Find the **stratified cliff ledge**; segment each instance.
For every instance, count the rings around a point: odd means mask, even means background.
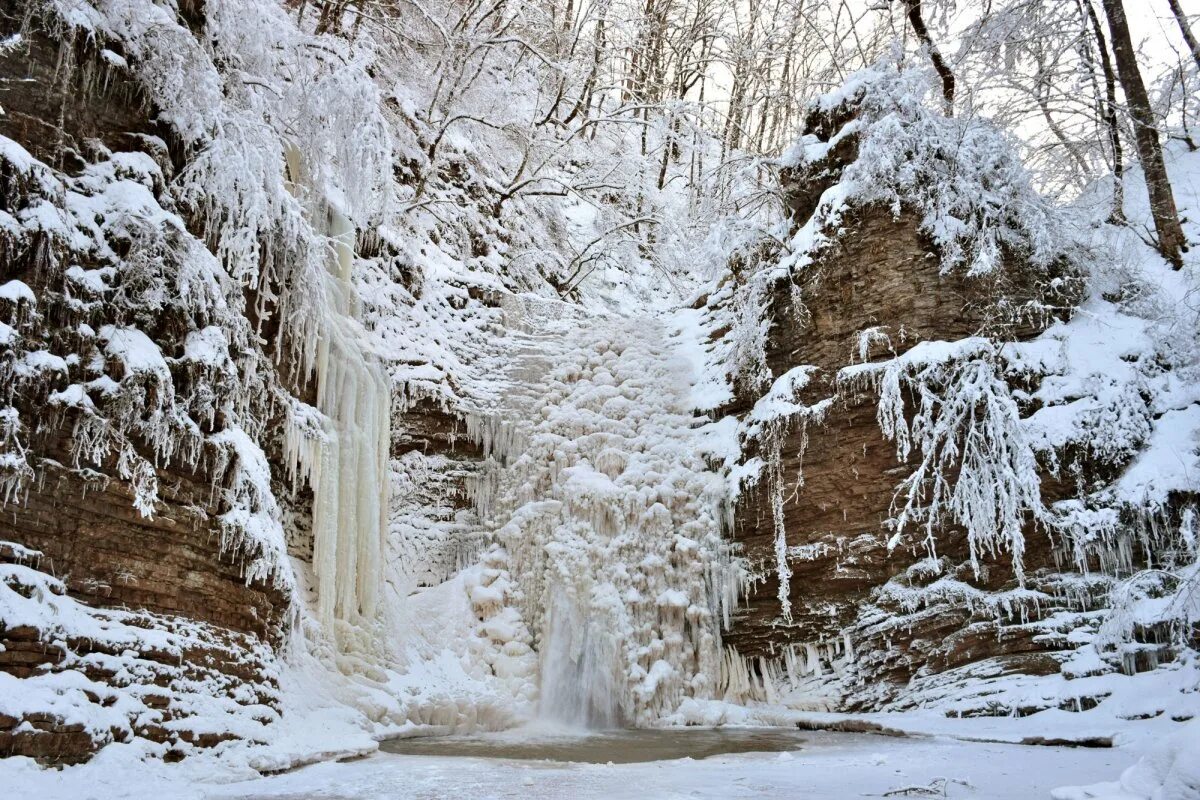
[[[1154,517],[1160,530],[1178,530],[1190,504],[1186,491],[1130,500],[1118,478],[1148,439],[1152,412],[1132,384],[1089,395],[1109,377],[1079,379],[1097,366],[1064,346],[1072,328],[1089,325],[1071,318],[1089,291],[1081,275],[1090,254],[1046,218],[1022,219],[1018,209],[1038,204],[1029,186],[1002,186],[1016,174],[1000,159],[972,164],[971,137],[970,123],[927,117],[903,103],[884,100],[870,87],[812,107],[803,139],[780,173],[785,201],[793,215],[791,249],[768,245],[735,268],[735,280],[708,302],[715,319],[740,296],[753,321],[722,334],[742,349],[736,401],[723,410],[741,417],[748,471],[737,502],[733,532],[758,577],[727,638],[774,694],[818,708],[891,708],[947,698],[973,680],[977,693],[954,708],[954,714],[1031,713],[1057,700],[1019,701],[982,688],[1006,674],[1035,676],[1068,672],[1077,647],[1092,643],[1113,580],[1155,560],[1144,520]],[[1115,652],[1089,662],[1088,671],[1148,669],[1173,653],[1165,628],[1139,630],[1134,655]],[[878,184],[880,135],[925,139]],[[769,334],[757,355],[740,339],[759,317]],[[966,182],[989,210],[945,196],[961,188],[938,173]],[[1149,353],[1122,354],[1135,371],[1154,370]],[[938,137],[950,129],[957,145],[938,151]],[[1121,449],[1096,445],[1105,436],[1128,443]],[[1070,704],[1075,711],[1096,703],[1086,696]],[[1120,315],[1106,299],[1102,313]]]
[[[4,346],[0,371],[5,415],[4,512],[0,517],[0,591],[6,619],[0,623],[0,672],[10,680],[0,712],[0,755],[29,755],[48,762],[79,762],[105,742],[141,736],[163,743],[167,755],[180,743],[208,746],[235,735],[247,736],[279,714],[273,647],[280,642],[291,596],[275,574],[251,568],[264,555],[229,527],[231,502],[244,456],[222,446],[217,431],[235,426],[220,402],[238,375],[224,350],[230,317],[231,296],[191,282],[192,240],[166,198],[164,179],[183,157],[168,126],[154,122],[155,110],[123,66],[123,57],[93,38],[58,39],[36,24],[23,31],[22,44],[0,54],[2,72],[23,78],[0,83],[0,134],[12,141],[0,154],[0,275]],[[7,35],[21,29],[24,8],[11,2],[0,5],[0,24]],[[61,698],[62,713],[31,711],[43,696]],[[95,716],[79,712],[91,703]]]

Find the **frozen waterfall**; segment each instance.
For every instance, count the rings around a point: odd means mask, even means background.
[[[492,456],[492,468],[473,487],[477,510],[507,551],[512,575],[521,588],[523,618],[534,634],[540,658],[540,713],[548,718],[596,727],[652,723],[688,697],[720,697],[724,689],[721,631],[740,589],[741,570],[720,534],[726,483],[705,464],[698,447],[697,420],[687,402],[691,366],[675,356],[664,327],[655,319],[573,319],[573,312],[529,313],[528,301],[511,303],[505,321],[511,329],[525,327],[510,375],[513,385],[505,406],[472,421],[472,430]],[[528,319],[543,320],[531,331]]]
[[[333,630],[343,647],[347,642],[348,630],[376,617],[381,579],[389,493],[390,385],[380,364],[364,347],[359,321],[358,296],[351,282],[356,236],[354,225],[335,205],[309,185],[302,159],[295,147],[286,152],[294,192],[307,205],[314,226],[329,242],[313,290],[324,294],[324,302],[315,304],[322,312],[315,349],[306,356],[316,380],[316,415],[309,406],[300,406],[293,415],[285,443],[288,464],[294,487],[303,480],[312,490],[313,569],[317,580],[318,616],[327,630]]]

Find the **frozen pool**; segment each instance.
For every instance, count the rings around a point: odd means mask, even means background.
[[[545,761],[625,764],[686,758],[701,759],[720,754],[793,751],[804,748],[805,736],[800,730],[785,728],[679,728],[661,729],[561,732],[512,731],[488,734],[394,739],[381,743],[381,749],[386,752],[408,755],[473,757]]]
[[[396,740],[384,744],[386,751],[353,761],[320,763],[274,776],[219,786],[202,779],[184,786],[186,772],[164,787],[129,778],[138,773],[111,769],[72,773],[23,766],[15,784],[0,781],[12,797],[78,798],[85,797],[170,798],[174,800],[582,800],[660,800],[671,797],[692,800],[840,800],[937,794],[955,800],[1026,800],[1049,797],[1056,787],[1089,784],[1116,777],[1136,759],[1133,753],[1117,749],[1042,747],[958,740],[943,736],[909,738],[774,728],[575,732],[526,728],[485,735]],[[187,758],[172,774],[191,768],[199,776],[209,766]],[[74,781],[69,787],[55,783],[65,777]]]

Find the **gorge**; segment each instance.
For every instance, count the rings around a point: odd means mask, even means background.
[[[1178,798],[1200,796],[1200,560],[1200,335],[1196,246],[1182,252],[1179,270],[1159,251],[1141,163],[1105,165],[1110,139],[1043,105],[1048,145],[1007,116],[990,57],[1008,52],[1015,83],[1030,41],[1058,42],[1057,12],[1092,37],[1090,10],[965,4],[931,23],[954,51],[957,100],[925,44],[896,36],[920,2],[863,8],[833,56],[799,33],[769,47],[710,3],[341,0],[0,0],[0,778],[20,796],[622,796],[643,781],[653,796],[728,796],[748,774],[762,785],[744,795],[838,797],[838,771],[854,794]],[[713,759],[636,764],[536,767],[515,760],[435,762],[408,738],[495,742],[666,728],[628,746],[650,750],[696,727],[717,740],[798,735],[796,747],[717,744]],[[1200,241],[1200,164],[1191,121],[1200,75],[1184,61],[1155,99],[1179,221],[1188,242]],[[837,3],[783,4],[758,18],[840,31]],[[1089,49],[1072,38],[1071,69],[1099,69]],[[754,69],[780,84],[748,99]],[[678,40],[709,17],[731,27]],[[807,83],[787,83],[805,53]],[[953,771],[972,758],[982,779]]]

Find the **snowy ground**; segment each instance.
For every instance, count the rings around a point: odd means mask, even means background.
[[[258,798],[377,800],[408,798],[803,798],[807,800],[881,796],[910,787],[927,787],[940,778],[966,783],[948,783],[945,797],[1025,800],[1050,797],[1054,787],[1091,783],[1101,776],[1115,776],[1132,762],[1128,751],[1109,749],[1042,747],[967,742],[946,738],[900,738],[860,734],[812,732],[799,751],[779,753],[757,753],[619,765],[577,764],[472,758],[378,754],[359,760],[318,764],[273,777],[222,785],[211,784],[202,770],[178,764],[174,769],[160,765],[134,775],[123,770],[9,771],[5,794],[9,797],[76,798]]]
[[[883,795],[887,792],[911,786],[926,786],[939,777],[964,780],[974,788],[951,784],[948,797],[1026,800],[1033,797],[1046,797],[1055,785],[1089,782],[1096,773],[1111,773],[1124,763],[1122,754],[1107,750],[1044,748],[1021,748],[1009,745],[964,743],[951,740],[899,740],[867,735],[815,733],[808,747],[794,753],[718,756],[700,761],[680,760],[621,765],[598,765],[379,755],[358,763],[323,765],[285,776],[227,787],[213,797],[414,798],[456,797],[501,798],[702,798],[767,797],[840,798]]]

